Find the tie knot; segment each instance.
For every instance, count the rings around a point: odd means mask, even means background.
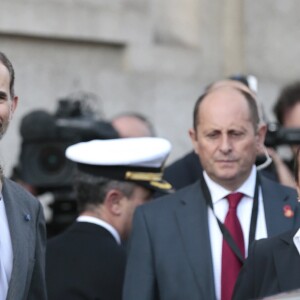
[[[227,197],[229,204],[229,208],[234,209],[236,209],[239,203],[243,196],[243,194],[239,192],[235,192],[237,193],[232,193],[228,195],[227,195],[226,199]]]

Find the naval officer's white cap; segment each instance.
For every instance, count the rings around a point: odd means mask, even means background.
[[[157,190],[165,192],[173,191],[171,185],[162,178],[164,165],[171,151],[171,145],[169,141],[163,138],[151,137],[141,137],[137,138],[126,138],[103,140],[94,140],[86,142],[81,142],[71,146],[66,149],[66,157],[77,164],[78,169],[82,172],[117,180],[134,182],[152,190]]]

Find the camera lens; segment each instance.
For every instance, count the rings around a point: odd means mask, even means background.
[[[39,164],[43,171],[51,173],[57,173],[61,171],[64,168],[66,159],[64,153],[63,149],[58,147],[48,146],[40,151],[39,160],[40,164]]]

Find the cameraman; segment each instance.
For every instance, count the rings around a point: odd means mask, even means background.
[[[274,106],[273,110],[278,122],[283,128],[288,129],[300,129],[300,81],[296,81],[284,87],[281,91]],[[268,149],[273,161],[278,175],[279,181],[283,184],[295,187],[295,182],[292,175],[296,150],[299,145],[294,144],[293,145],[289,144],[292,152],[292,158],[288,161],[283,161],[276,152],[272,149]],[[299,143],[300,145],[300,134],[299,136]]]
[[[93,109],[91,101],[93,98],[87,93],[79,93],[66,98],[59,99],[57,108],[54,114],[48,112],[44,110],[35,110],[28,113],[21,119],[20,132],[22,140],[19,159],[18,163],[13,169],[11,177],[39,199],[43,207],[45,216],[47,223],[47,236],[50,237],[64,230],[77,216],[76,202],[72,190],[72,179],[75,169],[75,165],[66,159],[64,154],[65,150],[68,146],[77,142],[81,142],[96,139],[107,139],[118,138],[119,135],[109,122],[99,119]]]

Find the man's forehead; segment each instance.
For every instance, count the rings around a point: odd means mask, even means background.
[[[245,107],[245,104],[247,104],[247,101],[245,96],[242,92],[242,91],[233,87],[225,86],[216,89],[210,90],[204,98],[200,106],[202,105],[206,107],[210,107],[211,105],[215,108],[213,109],[218,109],[222,104],[222,108],[227,108],[233,104],[235,106]],[[215,104],[217,103],[218,105]]]
[[[229,126],[229,124],[235,124],[236,127],[240,123],[248,122],[252,123],[251,117],[251,113],[246,99],[240,92],[230,88],[225,88],[221,90],[212,91],[207,97],[203,99],[203,103],[200,104],[199,111],[199,123],[202,127],[205,124],[215,124],[219,126]]]
[[[203,117],[199,119],[199,123],[198,123],[201,127],[220,128],[220,129],[227,128],[225,129],[232,128],[239,128],[243,127],[248,126],[248,124],[252,125],[251,117],[247,114],[243,113],[227,115],[222,116],[219,114],[210,115],[206,114],[203,114]]]

